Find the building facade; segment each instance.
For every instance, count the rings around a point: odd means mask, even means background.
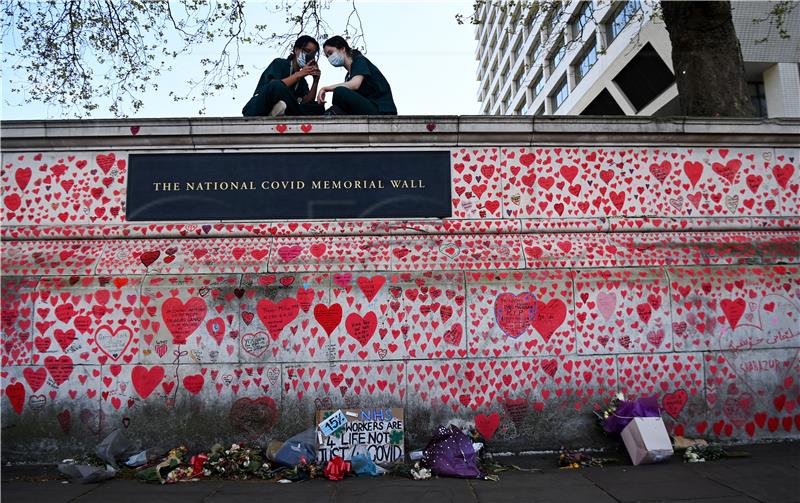
[[[543,2],[530,8],[486,2],[475,14],[480,23],[476,25],[478,98],[482,115],[629,115],[662,116],[679,114],[678,92],[673,70],[669,35],[658,13],[658,2],[634,0],[619,1],[587,1]],[[774,2],[732,2],[733,18],[742,49],[749,90],[757,114],[766,117],[800,117],[800,9],[794,9],[786,18],[783,26],[790,36],[782,39],[769,15]]]

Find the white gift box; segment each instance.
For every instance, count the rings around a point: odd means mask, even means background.
[[[673,450],[671,442],[662,419],[658,417],[635,417],[621,432],[622,439],[634,465],[653,463],[659,462],[673,455]]]

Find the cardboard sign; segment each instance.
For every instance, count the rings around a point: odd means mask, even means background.
[[[336,412],[328,417],[318,425],[319,429],[323,435],[328,436],[332,435],[345,426],[347,422],[347,418],[341,410],[337,410]]]
[[[330,435],[321,435],[318,450],[317,461],[326,462],[339,455],[346,460],[350,460],[354,449],[362,444],[374,462],[383,464],[404,461],[404,412],[402,408],[375,408],[349,409],[344,412],[347,420],[345,427]],[[319,410],[316,415],[319,424],[340,411],[326,410]]]

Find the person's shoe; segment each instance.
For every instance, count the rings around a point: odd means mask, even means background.
[[[284,116],[287,106],[285,102],[281,100],[276,103],[272,108],[269,115],[274,117],[277,116]]]
[[[343,115],[343,110],[339,107],[335,105],[333,105],[325,111],[323,115],[328,116]]]

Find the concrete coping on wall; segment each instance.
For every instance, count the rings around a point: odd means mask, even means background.
[[[3,151],[60,150],[100,150],[124,148],[130,150],[207,150],[284,148],[302,146],[335,148],[392,147],[517,146],[680,145],[800,147],[800,119],[658,117],[564,116],[533,117],[529,116],[306,116],[308,117],[111,119],[3,121],[0,125]]]

